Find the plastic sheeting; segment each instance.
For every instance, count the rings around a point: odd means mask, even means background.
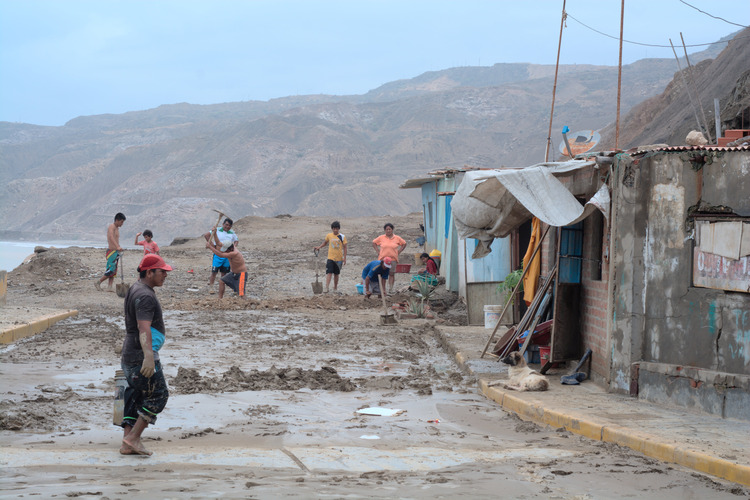
[[[454,220],[459,237],[479,239],[479,243],[471,258],[480,258],[488,254],[493,239],[505,237],[534,215],[548,225],[558,227],[567,226],[578,222],[598,208],[608,219],[610,200],[608,187],[604,184],[584,207],[556,176],[565,174],[594,165],[593,161],[572,160],[564,163],[544,163],[524,168],[466,172],[451,203]]]

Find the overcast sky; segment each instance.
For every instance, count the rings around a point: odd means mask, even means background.
[[[77,116],[135,111],[178,102],[201,104],[268,99],[292,95],[319,94],[361,94],[390,81],[411,78],[425,72],[460,66],[485,66],[510,62],[555,64],[563,1],[554,0],[423,0],[231,0],[0,0],[0,120],[58,126]],[[674,57],[668,39],[678,45],[681,31],[688,45],[710,43],[742,28],[709,15],[750,26],[750,0],[684,0],[707,15],[678,0],[625,0],[624,39],[667,47],[652,47],[625,43],[623,54],[624,64],[648,57]],[[566,10],[569,15],[563,34],[561,63],[618,65],[618,41],[592,30],[619,37],[620,0],[567,0]]]

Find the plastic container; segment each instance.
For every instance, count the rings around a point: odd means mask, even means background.
[[[396,266],[395,273],[408,273],[410,272],[411,264],[397,264]]]
[[[113,424],[119,426],[122,424],[124,416],[125,391],[128,385],[127,380],[122,370],[116,370],[114,380],[115,384],[113,414]]]
[[[364,285],[361,283],[357,283],[356,286],[358,293],[358,294],[363,295],[364,293]]]
[[[540,356],[540,360],[541,364],[544,364],[550,360],[551,348],[550,346],[540,346],[539,349]]]
[[[503,306],[497,305],[484,305],[484,322],[485,328],[494,329],[497,323],[500,319],[500,315],[503,311]]]
[[[524,354],[524,358],[527,364],[540,364],[540,350],[539,346],[533,344],[529,344]],[[523,341],[519,341],[519,345],[518,349],[520,350],[523,345]]]
[[[442,254],[439,250],[435,249],[429,253],[429,255],[436,263],[438,267],[438,269],[440,269],[440,265]]]

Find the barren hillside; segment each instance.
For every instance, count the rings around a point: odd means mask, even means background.
[[[554,67],[525,64],[500,64],[487,68],[454,68],[388,84],[361,96],[298,96],[264,102],[228,103],[204,106],[177,104],[144,111],[75,118],[62,127],[44,127],[0,122],[0,238],[86,239],[99,238],[116,212],[126,213],[129,227],[150,228],[164,241],[176,236],[200,234],[215,221],[213,208],[237,218],[248,215],[364,216],[408,213],[420,208],[414,192],[397,189],[402,180],[444,167],[526,165],[544,160]],[[561,67],[553,129],[599,129],[613,120],[615,109],[616,67],[575,65]],[[623,107],[624,111],[661,91],[673,76],[673,60],[643,60],[624,68]]]
[[[662,143],[681,146],[690,130],[701,130],[696,120],[696,115],[701,119],[705,112],[709,133],[714,142],[716,138],[715,128],[714,99],[720,98],[720,115],[723,128],[747,128],[750,124],[750,27],[739,33],[726,49],[715,58],[692,63],[692,75],[697,91],[697,100],[694,95],[692,103],[684,82],[690,82],[690,68],[683,66],[683,76],[678,71],[663,93],[653,97],[634,107],[622,120],[619,143],[620,150],[647,144]],[[614,148],[614,126],[610,125],[603,134],[599,149]]]

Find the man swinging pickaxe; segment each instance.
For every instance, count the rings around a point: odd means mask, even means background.
[[[214,209],[219,215],[216,224],[209,233],[204,234],[205,240],[218,250],[225,252],[233,245],[238,245],[238,238],[235,232],[231,230],[233,222],[230,218],[226,217],[221,227],[218,227],[221,220],[226,215],[222,212]],[[211,273],[209,283],[210,293],[214,293],[213,286],[217,274],[221,272],[222,277],[226,275],[230,270],[230,264],[226,258],[222,258],[215,255],[213,256]],[[223,296],[225,285],[220,279],[219,286],[220,297]]]

